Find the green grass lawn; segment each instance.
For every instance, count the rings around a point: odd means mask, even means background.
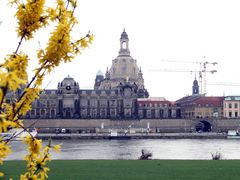
[[[139,180],[154,180],[158,179],[167,180],[240,180],[240,160],[223,160],[219,161],[205,160],[151,160],[147,161],[133,160],[54,160],[48,164],[51,169],[49,173],[49,178],[50,180],[54,179],[58,180],[62,179],[67,180],[76,180],[80,179],[85,180],[91,180],[95,179],[102,180],[126,180],[130,179]],[[2,179],[8,179],[11,177],[14,179],[19,179],[19,174],[24,171],[24,161],[5,161],[3,166],[0,166],[0,170],[5,172],[5,177]]]

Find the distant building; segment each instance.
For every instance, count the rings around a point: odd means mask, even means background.
[[[207,96],[200,94],[199,95],[199,90],[198,81],[195,79],[193,83],[193,91],[191,96],[187,96],[180,99],[176,101],[176,106],[178,107],[181,114],[181,118],[212,118],[216,117],[221,118],[223,117],[223,101],[224,97],[219,97]]]
[[[141,70],[137,65],[137,61],[130,56],[129,43],[128,36],[124,29],[120,39],[120,48],[118,56],[112,62],[111,69],[106,71],[105,78],[101,71],[98,72],[95,79],[94,89],[81,89],[78,83],[70,76],[66,77],[63,81],[58,83],[57,89],[51,89],[43,90],[39,99],[33,102],[31,111],[27,114],[26,118],[80,118],[99,119],[103,118],[118,119],[134,119],[139,118],[137,102],[138,98],[146,98],[149,96],[147,91],[144,86],[143,74]]]
[[[69,119],[73,118],[78,119],[154,119],[187,118],[200,118],[223,118],[221,117],[233,118],[240,117],[240,97],[236,96],[222,97],[211,97],[199,94],[199,87],[198,82],[195,77],[192,87],[192,95],[181,98],[175,102],[171,102],[163,98],[149,98],[148,92],[145,88],[142,70],[137,65],[137,61],[130,56],[129,43],[129,39],[127,34],[124,29],[121,35],[120,40],[120,49],[117,57],[113,60],[110,69],[107,68],[105,75],[100,71],[96,74],[96,76],[93,89],[81,89],[78,83],[72,77],[68,76],[58,83],[57,89],[47,89],[42,91],[39,99],[32,103],[32,110],[28,112],[25,118],[52,119],[50,118]],[[18,95],[22,93],[19,91]],[[11,94],[9,97],[13,97]]]
[[[224,117],[227,118],[239,118],[240,116],[240,96],[228,96],[224,98],[224,108],[223,106],[224,112]]]
[[[156,119],[171,118],[175,118],[179,117],[177,113],[177,109],[174,105],[174,102],[171,102],[167,100],[164,98],[141,98],[137,100],[138,108],[138,114],[139,118],[148,119]]]

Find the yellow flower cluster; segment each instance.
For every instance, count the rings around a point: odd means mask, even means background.
[[[44,179],[48,177],[47,173],[50,169],[46,166],[49,161],[51,160],[49,151],[52,149],[53,149],[57,152],[59,152],[60,147],[61,149],[61,144],[55,145],[56,146],[51,146],[51,142],[50,140],[47,146],[42,149],[42,141],[34,138],[29,135],[28,137],[23,139],[23,141],[27,144],[28,148],[29,154],[25,156],[26,161],[28,162],[27,167],[28,170],[27,171],[25,174],[21,175],[21,180],[34,179]]]
[[[27,0],[26,4],[20,4],[17,11],[16,16],[18,20],[18,34],[20,37],[24,37],[25,39],[29,39],[33,37],[33,33],[37,31],[40,28],[48,24],[47,20],[47,16],[45,14],[44,8],[45,0]]]
[[[31,106],[32,102],[34,102],[39,96],[40,89],[36,88],[25,88],[24,95],[15,105],[15,110],[14,108],[15,115],[17,112],[17,115],[26,115],[26,114],[30,109],[31,111]]]
[[[0,164],[3,164],[3,158],[6,158],[7,156],[11,151],[10,149],[5,142],[2,142],[1,138],[0,141]],[[1,178],[4,174],[5,173],[0,172],[0,176]]]
[[[27,111],[26,104],[30,105],[33,102],[25,101],[24,105],[20,105],[24,108],[22,109],[17,111],[16,109],[20,107],[17,105],[21,103],[24,104],[20,101],[15,103],[16,99],[11,99],[13,104],[7,103],[5,102],[6,94],[10,92],[14,92],[18,89],[19,89],[26,84],[27,80],[27,70],[28,60],[29,62],[28,56],[22,53],[17,54],[9,55],[5,58],[5,62],[1,65],[0,72],[0,107],[2,110],[0,113],[0,133],[2,132],[6,132],[8,129],[8,127],[17,127],[21,125],[21,121],[15,122],[18,120],[18,116],[20,113],[23,114],[22,112]],[[22,100],[27,98],[27,96],[23,96]],[[30,97],[33,98],[32,94]]]
[[[29,59],[28,56],[22,53],[18,53],[20,54],[7,55],[9,56],[5,59],[5,63],[3,64],[2,65],[0,71],[0,87],[4,87],[10,89],[8,90],[16,91],[22,85],[26,84],[27,80],[27,72],[26,72]],[[1,92],[0,94],[1,96],[2,94]],[[0,89],[3,90],[3,88]],[[1,99],[2,97],[0,96],[0,97]]]
[[[16,123],[12,122],[14,121],[6,120],[6,116],[5,118],[6,115],[1,114],[0,117],[0,133],[3,133],[8,131],[8,127],[16,127]]]
[[[71,62],[75,56],[81,52],[81,50],[89,46],[93,39],[93,35],[87,34],[85,37],[75,41],[75,42],[71,40],[70,31],[71,33],[72,28],[77,22],[74,16],[73,15],[73,11],[68,11],[66,7],[64,5],[64,1],[62,0],[57,0],[58,5],[56,11],[52,10],[54,9],[49,9],[50,16],[52,20],[58,20],[58,24],[55,28],[55,30],[51,33],[51,37],[49,39],[47,46],[45,50],[41,49],[38,52],[39,64],[44,65],[42,64],[46,64],[45,67],[47,70],[47,72],[51,72],[54,67],[58,66],[62,62]],[[76,1],[72,0],[70,1],[69,1],[73,7],[74,8],[76,8]]]
[[[17,32],[20,39],[17,45],[16,51],[13,54],[6,56],[4,63],[0,64],[0,133],[8,131],[9,127],[15,128],[20,127],[27,131],[19,117],[26,115],[29,110],[31,110],[31,104],[38,98],[41,91],[41,86],[46,73],[49,73],[62,62],[70,62],[79,54],[93,42],[93,35],[88,34],[84,37],[76,40],[71,38],[71,32],[77,21],[74,15],[75,9],[77,6],[77,0],[56,0],[55,7],[46,7],[45,0],[9,0],[10,4],[16,5],[17,11],[15,15],[18,22]],[[22,180],[29,179],[45,179],[49,170],[46,163],[50,161],[50,150],[52,149],[59,153],[62,144],[52,146],[50,141],[46,147],[42,148],[42,140],[32,137],[29,132],[29,137],[22,139],[28,147],[29,154],[24,158],[27,162],[27,172],[20,176]],[[56,26],[50,36],[46,47],[38,51],[37,56],[39,64],[35,69],[35,73],[29,82],[27,67],[30,60],[28,56],[22,52],[19,52],[20,47],[24,41],[31,39],[36,31],[49,24],[49,22],[54,22]],[[8,143],[12,139],[6,140],[0,139],[0,164],[2,164],[4,158],[10,153],[10,149]],[[6,100],[6,96],[10,94],[10,99]],[[0,176],[4,176],[2,172],[0,172]],[[21,92],[20,94],[16,95],[16,92]]]

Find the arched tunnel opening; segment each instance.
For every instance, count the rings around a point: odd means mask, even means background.
[[[195,127],[196,131],[199,132],[208,132],[212,131],[212,125],[207,121],[201,121],[197,123]]]

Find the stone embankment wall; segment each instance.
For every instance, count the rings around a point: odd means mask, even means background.
[[[26,127],[34,127],[43,130],[54,130],[57,128],[67,128],[73,130],[96,129],[104,131],[104,130],[108,131],[110,129],[135,129],[137,130],[142,129],[143,131],[147,129],[154,132],[195,132],[195,127],[198,123],[202,121],[206,121],[210,123],[212,127],[212,131],[217,132],[226,132],[227,130],[238,129],[240,125],[240,119],[153,119],[131,120],[118,120],[100,119],[96,120],[90,119],[34,119],[30,120],[28,119],[23,121]]]

